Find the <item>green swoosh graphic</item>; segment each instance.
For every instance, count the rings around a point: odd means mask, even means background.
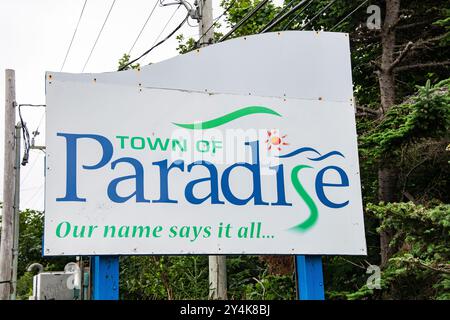
[[[318,218],[318,210],[316,205],[313,200],[306,191],[303,187],[299,181],[298,177],[298,173],[301,169],[308,168],[312,168],[311,166],[303,165],[299,165],[294,167],[291,173],[291,180],[293,185],[300,197],[304,200],[310,211],[310,216],[303,222],[291,228],[292,229],[300,232],[304,232],[313,226],[316,222]]]
[[[281,117],[281,115],[275,111],[269,108],[261,106],[248,106],[235,111],[220,117],[207,121],[199,123],[182,124],[178,123],[172,123],[175,125],[184,128],[193,130],[198,129],[203,130],[212,128],[220,126],[224,124],[242,117],[247,116],[253,114],[269,114],[279,116]]]

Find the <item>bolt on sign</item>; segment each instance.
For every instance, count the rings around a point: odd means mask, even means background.
[[[320,32],[280,32],[239,38],[205,48],[136,70],[96,74],[46,73],[47,112],[46,139],[47,147],[44,255],[232,254],[366,254],[354,108],[353,103],[349,43],[348,34]]]

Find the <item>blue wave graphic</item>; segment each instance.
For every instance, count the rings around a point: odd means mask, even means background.
[[[320,161],[325,159],[331,156],[336,155],[340,156],[344,158],[346,157],[340,152],[338,151],[332,151],[328,153],[317,158],[308,158],[309,160],[314,161]]]
[[[320,157],[313,158],[308,157],[306,158],[312,161],[320,161],[332,156],[336,155],[345,158],[345,156],[340,152],[335,150],[327,153],[323,155],[315,149],[310,147],[301,147],[287,154],[278,156],[278,158],[287,158],[292,157],[305,152],[311,151],[317,154]]]
[[[313,151],[314,152],[320,156],[322,154],[316,150],[310,147],[301,147],[303,148],[299,148],[287,154],[278,156],[280,158],[287,158],[292,157],[301,153],[309,151]]]

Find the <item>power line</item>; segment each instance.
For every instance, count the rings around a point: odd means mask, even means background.
[[[175,15],[181,6],[181,4],[179,4],[177,8],[174,11],[162,29],[155,40],[152,45],[152,47],[155,45],[170,23],[173,19]],[[166,6],[175,5],[179,3],[174,3],[164,4],[163,5],[162,0],[159,0],[161,4],[161,6]],[[188,22],[188,19],[185,21]]]
[[[318,17],[326,11],[330,6],[334,4],[337,0],[333,0],[329,3],[321,10],[310,20],[299,30],[303,30],[310,24]]]
[[[159,2],[160,1],[156,0],[155,4],[150,12],[150,13],[147,18],[139,33],[130,49],[129,48],[128,55],[130,55],[130,54],[137,42],[146,26],[157,6]]]
[[[275,21],[275,17],[272,21],[274,21],[270,23],[260,32],[258,33],[263,33],[267,32],[271,30],[277,25],[291,15],[297,11],[307,0],[302,0],[293,7],[287,12],[283,14],[278,18]],[[305,7],[301,9],[299,13],[295,16],[295,18],[290,21],[289,21],[288,25],[293,21],[311,4],[312,0],[305,6]],[[290,6],[292,2],[285,7],[286,8]],[[284,11],[282,10],[283,11],[278,14],[280,14]]]
[[[116,0],[113,0],[113,1],[106,17],[100,30],[92,48],[88,57],[83,67],[82,71],[83,73],[90,59],[93,52],[100,37],[108,19],[113,8],[115,4]]]
[[[41,187],[42,186],[32,186],[34,187],[22,188],[20,190],[21,192],[25,191],[29,191],[37,189]]]
[[[188,13],[186,16],[176,28],[167,35],[164,39],[153,45],[153,46],[138,57],[131,61],[121,67],[118,71],[122,71],[126,68],[142,58],[154,49],[166,41],[182,27],[186,22],[189,17]],[[173,15],[174,15],[176,11],[175,11]],[[157,39],[159,39],[159,35]],[[168,25],[168,24],[169,23],[165,24]]]
[[[265,25],[259,33],[263,33],[270,30],[271,29],[277,24],[279,23],[279,19],[283,14],[296,0],[293,0],[290,2],[285,6],[274,16],[270,22]]]
[[[29,198],[28,202],[30,205],[30,209],[33,205],[34,207],[35,200],[31,205],[31,201],[34,200],[37,195],[41,193],[40,192],[44,186],[44,183],[42,183],[38,188],[36,192],[30,197],[32,198]]]
[[[332,31],[341,24],[354,13],[359,9],[365,4],[369,1],[367,0],[365,0],[346,16],[334,26],[328,31]]]
[[[65,64],[71,48],[73,42],[76,34],[82,17],[84,12],[85,7],[87,3],[87,0],[85,0],[79,17],[77,24],[75,29],[71,40],[68,48],[63,62],[61,67],[60,72],[63,70]]]
[[[45,112],[44,112],[41,117],[39,121],[38,125],[35,131],[33,131],[33,138],[37,135],[39,134],[38,130],[41,125],[45,115]]]
[[[285,26],[283,29],[283,31],[287,30],[288,28],[291,24],[293,22],[310,6],[308,5],[311,5],[313,1],[314,0],[310,0],[306,6],[301,9]]]
[[[29,169],[28,170],[28,171],[26,175],[21,181],[20,183],[21,185],[24,184],[24,183],[30,175],[32,171],[32,170],[37,163],[37,161],[39,158],[40,157],[36,157],[33,162]]]
[[[179,9],[181,7],[181,3],[174,11],[169,19],[161,31],[158,36],[153,43],[152,46],[154,46],[160,38],[161,36],[164,32],[171,21],[174,17],[176,13]],[[167,6],[169,4],[167,4],[163,6]]]
[[[269,1],[267,0],[262,0],[243,18],[226,34],[217,42],[221,42],[225,40],[233,33],[239,28],[246,22],[260,9]]]

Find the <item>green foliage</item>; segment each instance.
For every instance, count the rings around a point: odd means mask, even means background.
[[[176,37],[176,38],[179,44],[177,48],[177,50],[180,54],[184,54],[191,51],[196,48],[196,43],[195,39],[191,37],[185,41],[185,37],[181,34]]]
[[[190,38],[186,40],[184,36],[181,34],[176,37],[176,38],[178,42],[178,47],[176,48],[177,50],[180,54],[184,54],[189,52],[195,49],[199,48],[199,41],[196,41],[194,38],[190,37]],[[220,32],[214,32],[214,36],[213,37],[215,42],[216,42],[221,38],[223,34]],[[218,27],[221,25],[217,22],[215,22],[213,26]],[[202,41],[204,40],[203,38]]]
[[[191,299],[208,299],[208,289],[207,256],[170,257],[162,256],[151,256],[147,257],[133,256],[131,257],[122,257],[120,261],[120,291],[123,299],[136,299],[140,300],[153,299],[185,299],[189,297]]]
[[[17,290],[16,299],[19,300],[28,300],[29,297],[32,296],[33,290],[33,284],[32,286],[33,280],[33,275],[31,272],[27,272],[24,274],[19,278],[18,277],[17,286]]]
[[[256,34],[261,31],[265,25],[271,21],[281,8],[276,6],[270,1],[268,2],[238,29],[232,34],[230,38],[233,38],[248,35]],[[227,26],[232,27],[241,20],[251,11],[257,6],[260,0],[241,0],[239,1],[235,1],[234,5],[229,10],[226,19]],[[227,8],[234,0],[224,0],[221,5],[223,8]]]
[[[63,257],[42,258],[42,243],[44,223],[43,218],[43,213],[39,211],[27,209],[20,212],[20,224],[18,266],[17,273],[17,299],[27,299],[32,293],[32,280],[33,274],[27,271],[28,266],[36,262],[42,264],[46,271],[63,270],[66,263],[70,261],[69,258]]]
[[[377,159],[388,156],[392,156],[392,153],[398,151],[402,145],[412,143],[425,138],[434,138],[443,136],[448,134],[450,126],[450,78],[432,87],[429,80],[424,87],[418,87],[417,95],[413,96],[404,103],[391,108],[376,126],[375,128],[363,136],[360,140],[362,154],[373,159]]]
[[[432,203],[428,205],[416,205],[411,202],[407,203],[368,204],[366,209],[368,214],[375,216],[381,222],[378,231],[389,230],[394,234],[390,246],[395,248],[396,252],[385,267],[381,274],[381,290],[369,289],[365,284],[358,291],[335,293],[335,296],[351,299],[371,299],[378,298],[401,299],[450,299],[450,204]]]
[[[44,216],[42,212],[29,209],[25,210],[20,212],[20,223],[19,246],[18,271],[18,278],[25,274],[28,266],[34,262],[41,263],[46,271],[52,271],[63,270],[66,263],[72,260],[67,257],[50,257],[46,258],[42,257],[42,245],[44,222]]]
[[[42,212],[27,209],[27,210],[21,212],[20,217],[19,251],[18,264],[19,276],[22,275],[30,264],[35,262],[44,263],[44,259],[42,257],[42,251],[43,221],[43,216]]]
[[[450,9],[442,9],[443,15],[443,17],[433,23],[434,25],[439,26],[445,28],[446,33],[444,35],[441,40],[440,44],[443,46],[449,45],[450,43]]]
[[[242,299],[257,300],[292,300],[296,298],[295,293],[295,279],[293,276],[279,275],[269,275],[263,274],[260,279],[255,279],[256,282],[246,285],[245,290],[245,295]]]
[[[120,60],[119,59],[119,63],[118,70],[122,70],[122,68],[130,62],[130,55],[128,54],[124,54]],[[138,63],[134,64],[132,64],[124,68],[123,70],[135,69],[139,69],[140,68],[140,64]]]
[[[202,256],[152,256],[148,257],[140,256],[133,257],[121,257],[120,264],[120,291],[122,299],[144,300],[151,299],[208,299],[209,292],[208,277],[208,256]],[[230,299],[295,299],[295,282],[292,276],[267,275],[267,266],[255,256],[227,256],[228,294]]]

